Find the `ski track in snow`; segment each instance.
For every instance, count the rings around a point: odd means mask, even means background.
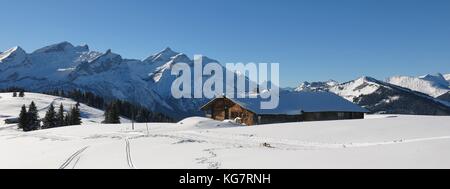
[[[129,167],[129,168],[134,169],[135,169],[135,166],[132,160],[130,145],[129,139],[125,139],[126,143],[126,148],[125,150],[127,159],[127,163]]]
[[[90,147],[88,146],[85,147],[77,151],[66,159],[66,161],[58,168],[60,169],[64,169],[70,165],[73,161],[75,158],[76,160],[73,165],[72,168],[72,169],[75,168],[75,167],[78,162],[80,158],[82,153],[88,148]]]
[[[76,160],[73,164],[72,168],[70,169],[75,169],[76,166],[81,158],[81,156],[78,156]]]

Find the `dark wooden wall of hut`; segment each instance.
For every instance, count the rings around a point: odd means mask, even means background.
[[[309,113],[305,112],[301,115],[256,115],[256,124],[261,124],[284,123],[294,122],[309,121],[319,121],[334,120],[357,119],[364,119],[364,113],[350,112],[317,112]]]
[[[257,116],[258,124],[264,124],[281,123],[298,122],[303,121],[303,116],[301,115],[259,115]]]
[[[304,113],[303,114],[303,121],[315,121],[334,120],[355,119],[364,119],[364,113],[352,112],[306,112]]]
[[[256,118],[257,121],[255,122],[258,124],[268,124],[279,123],[298,122],[303,121],[303,116],[301,115],[257,115]]]

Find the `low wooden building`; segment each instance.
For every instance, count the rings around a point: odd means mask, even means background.
[[[6,124],[15,124],[19,123],[19,119],[17,118],[7,118],[9,119],[5,119],[4,122]]]
[[[365,113],[368,113],[369,111],[332,93],[326,92],[281,92],[280,95],[279,106],[274,109],[261,109],[260,105],[262,101],[267,101],[269,100],[258,98],[233,98],[221,97],[213,99],[200,109],[204,111],[206,116],[216,120],[230,120],[238,118],[246,125],[252,125],[278,123],[293,122],[330,120],[353,119],[363,119]]]

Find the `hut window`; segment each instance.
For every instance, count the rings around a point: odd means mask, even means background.
[[[345,117],[345,113],[341,112],[339,112],[338,115],[338,119],[344,119]]]

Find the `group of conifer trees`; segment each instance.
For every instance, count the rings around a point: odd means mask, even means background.
[[[42,126],[41,124],[41,120],[39,117],[37,108],[33,100],[27,109],[25,105],[22,106],[19,116],[18,121],[18,127],[24,131],[30,131],[42,129],[46,129],[64,126],[77,125],[81,125],[81,115],[79,107],[81,105],[78,103],[73,107],[71,108],[69,112],[65,113],[63,104],[61,103],[57,112],[56,113],[55,108],[52,103],[49,106],[44,118],[42,120]]]
[[[18,125],[20,129],[23,129],[23,131],[31,131],[40,129],[40,122],[37,108],[34,102],[32,101],[30,105],[29,104],[28,112],[25,105],[22,106],[19,116],[18,121]]]
[[[145,108],[141,106],[135,105],[126,101],[119,100],[115,100],[106,105],[105,112],[105,119],[102,123],[112,124],[116,124],[120,123],[120,115],[133,120],[138,123],[153,122],[157,121],[158,122],[172,122],[174,120],[160,113],[152,112]]]
[[[105,119],[103,122],[103,123],[110,124],[120,124],[120,105],[118,101],[112,101],[106,108],[104,114]]]
[[[91,92],[84,92],[80,90],[74,90],[67,92],[63,90],[52,90],[54,91],[45,92],[45,94],[62,97],[69,98],[77,102],[79,102],[87,105],[94,108],[103,109],[105,104],[105,100],[102,97],[98,96]]]
[[[78,102],[83,103],[89,106],[100,109],[105,111],[105,119],[102,123],[115,124],[120,123],[120,116],[122,116],[129,119],[133,119],[137,122],[174,122],[174,120],[169,117],[157,112],[153,112],[142,106],[122,100],[110,100],[108,101],[101,97],[96,95],[91,92],[86,92],[79,90],[75,90],[67,92],[63,90],[55,90],[48,92],[45,94],[64,97],[72,99]]]
[[[24,97],[25,95],[24,91],[23,90],[18,92],[20,93],[18,95],[16,91],[13,92],[13,97]]]

